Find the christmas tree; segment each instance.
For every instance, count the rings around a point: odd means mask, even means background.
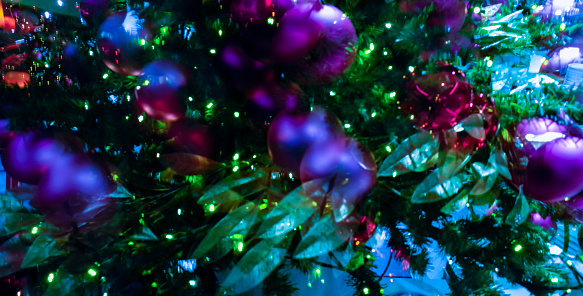
[[[423,283],[430,279],[445,280],[450,295],[505,295],[507,283],[536,295],[576,295],[583,287],[580,222],[583,205],[583,117],[579,85],[583,80],[581,25],[583,1],[500,0],[109,0],[0,1],[1,68],[3,77],[0,92],[0,143],[8,190],[0,196],[0,295],[297,295],[438,295]]]

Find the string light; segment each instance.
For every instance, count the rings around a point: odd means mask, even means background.
[[[556,278],[552,278],[551,281],[551,282],[556,283],[560,282],[559,281],[559,279],[555,277]]]
[[[36,234],[38,231],[38,227],[33,227],[32,231],[31,232],[32,234]]]
[[[215,210],[215,207],[212,203],[209,207],[209,211],[212,212]]]
[[[386,23],[385,26],[388,30],[389,29],[392,27],[392,24],[390,23]]]
[[[240,114],[239,112],[234,112],[234,117],[237,118],[241,115]]]
[[[93,269],[89,269],[88,272],[88,274],[92,276],[96,276],[97,274],[97,272]]]
[[[366,296],[367,295],[369,294],[369,290],[366,286],[363,290],[363,292]]]
[[[233,160],[238,160],[240,156],[239,155],[237,152],[235,155],[234,153]]]
[[[475,11],[473,12],[477,14],[480,13],[481,9],[480,7],[474,7],[473,11]]]
[[[173,237],[171,234],[168,234],[164,237],[167,237],[165,238],[170,240],[174,238]]]
[[[50,273],[48,276],[48,282],[51,283],[52,283],[52,282],[54,278],[54,273]]]
[[[216,50],[215,49],[211,49],[210,52],[211,54],[215,54],[216,52]]]
[[[520,245],[518,245],[514,248],[515,252],[519,252],[522,248],[522,246]]]

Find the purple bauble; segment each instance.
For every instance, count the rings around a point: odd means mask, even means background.
[[[277,59],[284,63],[291,63],[291,76],[300,83],[307,84],[329,83],[342,76],[347,69],[353,64],[356,53],[357,36],[353,25],[348,17],[339,9],[330,5],[324,5],[316,2],[298,5],[287,12],[281,20],[279,30],[274,39],[274,52]]]
[[[32,132],[15,135],[8,144],[1,158],[3,167],[10,176],[21,182],[31,184],[38,184],[41,177],[53,164],[65,155],[66,151],[66,147],[61,142],[48,138],[41,138]]]
[[[451,128],[469,115],[471,105],[473,96],[471,84],[457,77],[455,73],[448,71],[432,74],[423,75],[405,84],[407,98],[400,102],[400,108],[411,120],[418,128],[430,131],[443,131]]]
[[[344,131],[338,118],[330,112],[322,108],[316,107],[311,112],[294,115],[283,112],[274,119],[269,129],[267,142],[269,153],[276,165],[296,173],[300,172],[300,164],[303,156],[308,147],[318,142],[344,138]]]
[[[583,44],[569,44],[557,48],[553,50],[548,54],[549,58],[542,64],[541,68],[541,72],[552,73],[558,75],[564,75],[566,72],[569,64],[573,63],[581,59],[583,48]]]
[[[141,85],[166,85],[178,88],[186,86],[189,74],[186,69],[182,66],[172,61],[166,60],[157,60],[145,66],[141,75],[140,75],[138,80]]]
[[[266,83],[251,90],[246,94],[247,104],[247,113],[259,121],[267,120],[282,111],[292,113],[298,109],[303,93],[300,87],[296,84],[291,83],[287,85],[283,85],[278,83]]]
[[[346,218],[352,211],[357,203],[372,190],[376,181],[377,166],[373,155],[368,149],[353,139],[335,139],[337,140],[321,141],[315,143],[308,148],[302,159],[300,169],[300,177],[306,191],[311,192],[321,192],[328,193],[331,199],[337,223]]]
[[[138,103],[145,113],[154,118],[160,120],[164,120],[173,121],[181,118],[185,115],[186,109],[186,102],[180,94],[174,87],[167,85],[149,85],[147,86],[138,86],[135,91],[136,99]]]
[[[96,163],[87,154],[69,154],[58,159],[52,165],[43,175],[40,181],[37,189],[37,193],[32,202],[35,207],[43,208],[57,206],[75,196],[81,196],[102,197],[114,191],[115,187],[113,182],[110,178],[106,169],[102,166]]]
[[[0,121],[0,148],[4,148],[11,140],[15,135],[15,133],[9,130],[9,126],[10,124],[8,119],[3,119],[1,120]]]
[[[248,55],[242,47],[236,44],[229,44],[219,51],[215,65],[217,71],[225,82],[226,86],[235,91],[243,91],[248,90],[268,81],[273,81],[275,75],[272,69],[266,64],[260,61],[255,60]]]
[[[573,196],[583,190],[583,139],[569,136],[568,137],[556,139],[543,145],[530,158],[528,162],[526,175],[525,190],[528,197],[541,201],[546,202],[560,201]]]
[[[265,23],[270,18],[277,20],[287,11],[294,6],[292,0],[232,0],[230,5],[231,15],[232,19],[238,22],[246,24],[247,23]]]
[[[145,20],[139,18],[135,11],[127,11],[123,10],[108,17],[101,25],[98,32],[97,41],[97,47],[106,66],[113,71],[123,75],[134,76],[141,74],[143,65],[140,61],[143,57],[142,56],[145,52],[145,47],[141,44],[142,40],[149,41],[152,36]]]
[[[108,9],[108,0],[81,0],[79,3],[78,8],[82,18],[87,24],[92,24],[95,19],[100,15],[106,13]]]
[[[522,145],[522,149],[526,157],[530,157],[540,146],[557,138],[563,138],[567,132],[567,127],[559,124],[548,118],[535,118],[531,119],[524,119],[517,125],[515,134],[516,138]]]

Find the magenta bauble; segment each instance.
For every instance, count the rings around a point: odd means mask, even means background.
[[[332,5],[322,5],[318,2],[298,5],[287,12],[281,20],[279,30],[274,39],[273,49],[277,59],[284,63],[291,63],[290,68],[291,76],[297,81],[302,84],[329,83],[342,76],[347,69],[352,65],[356,54],[357,36],[351,21],[342,11]]]
[[[448,71],[444,72],[424,75],[407,82],[405,87],[406,97],[400,103],[400,108],[411,120],[418,128],[430,131],[442,131],[451,128],[469,115],[473,92],[469,83],[457,77],[454,73]]]
[[[186,103],[184,99],[180,94],[180,92],[173,87],[168,85],[149,85],[147,86],[138,86],[135,91],[136,99],[139,104],[145,113],[154,118],[160,120],[164,120],[173,121],[181,118],[185,115],[186,109]]]
[[[461,123],[459,131],[457,127],[452,130],[455,134],[454,138],[451,142],[455,150],[466,154],[477,150],[483,147],[493,139],[497,133],[499,128],[499,115],[492,99],[488,96],[482,93],[480,94],[473,94],[473,99],[470,105],[470,115]],[[476,125],[476,122],[482,121],[482,126]],[[466,122],[468,126],[465,125]]]
[[[185,87],[189,78],[188,71],[183,66],[175,62],[168,60],[158,60],[153,62],[152,62],[145,66],[142,73],[138,78],[141,85],[167,85],[176,88]]]
[[[525,191],[528,197],[545,202],[559,201],[573,196],[583,190],[583,139],[569,136],[568,137],[556,139],[541,146],[529,159],[527,167],[525,187]]]
[[[303,156],[308,147],[318,142],[344,138],[344,131],[338,118],[330,112],[322,108],[316,107],[311,112],[294,115],[283,112],[274,119],[269,129],[267,142],[269,153],[275,164],[285,169],[298,173],[300,170],[300,164]]]
[[[216,150],[214,137],[209,127],[208,127],[194,120],[186,118],[173,122],[168,132],[168,135],[171,139],[171,146],[178,151],[185,152],[210,158],[217,156],[218,151]]]
[[[127,11],[123,10],[108,17],[101,25],[98,31],[97,40],[97,48],[101,55],[102,60],[109,69],[120,74],[132,76],[138,76],[142,71],[145,48],[142,44],[142,40],[147,41],[151,40],[152,36],[147,23],[144,19],[140,19],[135,11]]]
[[[31,184],[38,184],[41,177],[53,164],[65,155],[66,151],[65,145],[53,139],[47,138],[42,138],[31,132],[19,134],[13,137],[7,146],[1,158],[3,167],[10,176],[21,182]]]
[[[310,146],[302,158],[300,169],[300,177],[306,191],[311,192],[317,191],[327,193],[331,199],[336,221],[344,220],[352,211],[357,203],[372,190],[376,182],[377,166],[373,155],[367,148],[353,139],[336,139],[338,140],[320,141]]]
[[[247,23],[266,23],[269,18],[279,19],[283,14],[294,6],[293,0],[232,0],[229,7],[230,7],[231,15],[232,19],[238,22],[246,24]]]
[[[215,68],[229,89],[236,91],[246,91],[268,81],[273,81],[275,75],[271,67],[265,63],[254,59],[249,56],[242,47],[236,44],[228,44],[217,53]]]
[[[296,111],[300,105],[300,101],[303,95],[301,88],[296,84],[282,84],[275,82],[273,83],[266,83],[248,91],[246,95],[247,102],[247,113],[253,117],[260,120],[266,120],[277,114],[281,111],[292,112]]]

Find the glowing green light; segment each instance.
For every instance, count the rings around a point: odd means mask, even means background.
[[[181,215],[181,211],[182,213],[181,209],[178,209],[177,211],[178,215]]]
[[[48,68],[49,68],[49,64],[47,63],[45,63],[45,67]]]
[[[236,172],[240,169],[238,168],[240,167],[236,166],[234,167],[233,168],[233,172]]]
[[[351,127],[351,125],[347,123],[347,124],[344,125],[344,128],[348,128],[347,129]]]
[[[372,51],[370,50],[366,50],[364,53],[367,55]]]
[[[477,14],[480,13],[481,9],[480,7],[474,7],[473,11],[475,11],[473,12]]]
[[[94,53],[91,49],[89,52],[90,57],[91,56],[95,55],[94,54]]]
[[[206,105],[208,106],[205,106],[209,109],[213,107],[213,103],[212,102]]]
[[[308,287],[312,287],[312,285],[309,281],[308,283]]]
[[[209,207],[209,211],[212,212],[215,210],[215,207],[212,203]]]
[[[234,117],[238,118],[240,115],[240,113],[238,112],[234,112]]]
[[[131,241],[127,243],[129,244],[128,245],[132,246],[132,245],[136,244],[132,241]]]
[[[218,33],[219,36],[222,36],[223,35],[223,31],[221,30],[219,30]]]
[[[492,60],[488,60],[486,64],[488,68],[489,67],[492,67],[493,65],[493,61]]]
[[[274,19],[272,18],[270,18],[267,20],[268,24],[273,25],[274,23]]]
[[[211,49],[210,52],[211,54],[215,54],[216,52],[216,50],[215,49]]]
[[[141,114],[138,118],[138,121],[141,122],[144,120],[144,116],[142,115]]]
[[[160,158],[160,153],[157,153],[156,156],[158,158]]]
[[[119,176],[116,174],[113,175],[113,180],[116,181],[119,179]]]
[[[189,102],[190,101],[193,101],[193,97],[188,97]]]
[[[126,116],[125,119],[128,120],[129,120],[129,116]]]
[[[572,266],[572,261],[571,260],[567,260],[566,262],[568,266]]]
[[[86,102],[84,106],[87,111],[89,108],[88,104]]]
[[[195,285],[196,287],[196,281],[195,280],[191,280],[190,279],[189,284],[194,287]]]
[[[366,286],[363,290],[363,292],[366,296],[367,295],[369,294],[369,290]]]
[[[151,287],[156,288],[157,288],[157,283],[155,282],[154,281],[151,285]]]
[[[146,40],[145,39],[141,39],[140,42],[140,43],[143,47],[146,43]]]
[[[93,269],[89,269],[88,272],[88,274],[92,276],[96,276],[97,274],[97,272]]]
[[[389,154],[392,150],[391,147],[387,145],[386,148],[387,152],[389,152]]]
[[[107,79],[108,78],[108,74],[107,73],[103,75],[103,79]]]
[[[559,279],[555,277],[556,278],[552,278],[551,281],[551,282],[556,283],[560,280]]]
[[[566,292],[567,293],[571,293],[572,290],[571,289],[567,289]]]
[[[267,208],[267,204],[262,204],[259,206],[259,210],[263,210]]]
[[[376,112],[373,112],[371,115],[372,118],[376,117],[377,113],[376,115]]]
[[[38,227],[33,227],[32,231],[31,232],[32,234],[36,234],[38,231]]]
[[[333,91],[330,91],[330,96],[334,96],[337,94]]]
[[[253,159],[256,159],[257,157],[257,155],[253,155]]]
[[[386,56],[389,54],[387,53],[389,52],[385,51],[382,53]]]
[[[410,118],[410,120],[413,120],[414,119],[414,115],[411,115]]]
[[[238,160],[240,156],[239,155],[237,152],[235,155],[234,153],[233,160]]]
[[[410,72],[414,72],[415,68],[413,66],[409,66],[408,69]]]
[[[537,6],[535,3],[532,7],[533,11],[534,10],[538,7]]]
[[[522,246],[521,245],[517,245],[514,249],[517,253],[518,252],[522,249]]]
[[[321,273],[320,267],[319,269],[318,267],[315,271],[317,275],[320,275]]]
[[[390,23],[386,23],[385,26],[388,30],[389,29],[392,27],[392,24]]]
[[[373,43],[370,43],[369,47],[371,51],[374,50],[375,47]]]
[[[171,234],[167,234],[165,237],[168,239],[173,239],[173,236]]]
[[[393,68],[393,66],[388,66],[388,70],[392,70]]]
[[[389,95],[390,98],[394,98],[396,96],[396,92],[391,92]]]
[[[150,81],[149,83],[149,80],[145,80],[143,85],[147,85],[145,86],[149,85]]]
[[[380,293],[383,294],[384,294],[384,289],[380,289]]]
[[[244,247],[244,246],[243,242],[239,242],[237,246],[237,250],[240,252],[242,252]]]
[[[48,276],[48,282],[51,283],[53,281],[54,277],[54,273],[50,273]]]
[[[560,30],[565,30],[566,26],[565,22],[564,24],[563,22],[560,26]]]

